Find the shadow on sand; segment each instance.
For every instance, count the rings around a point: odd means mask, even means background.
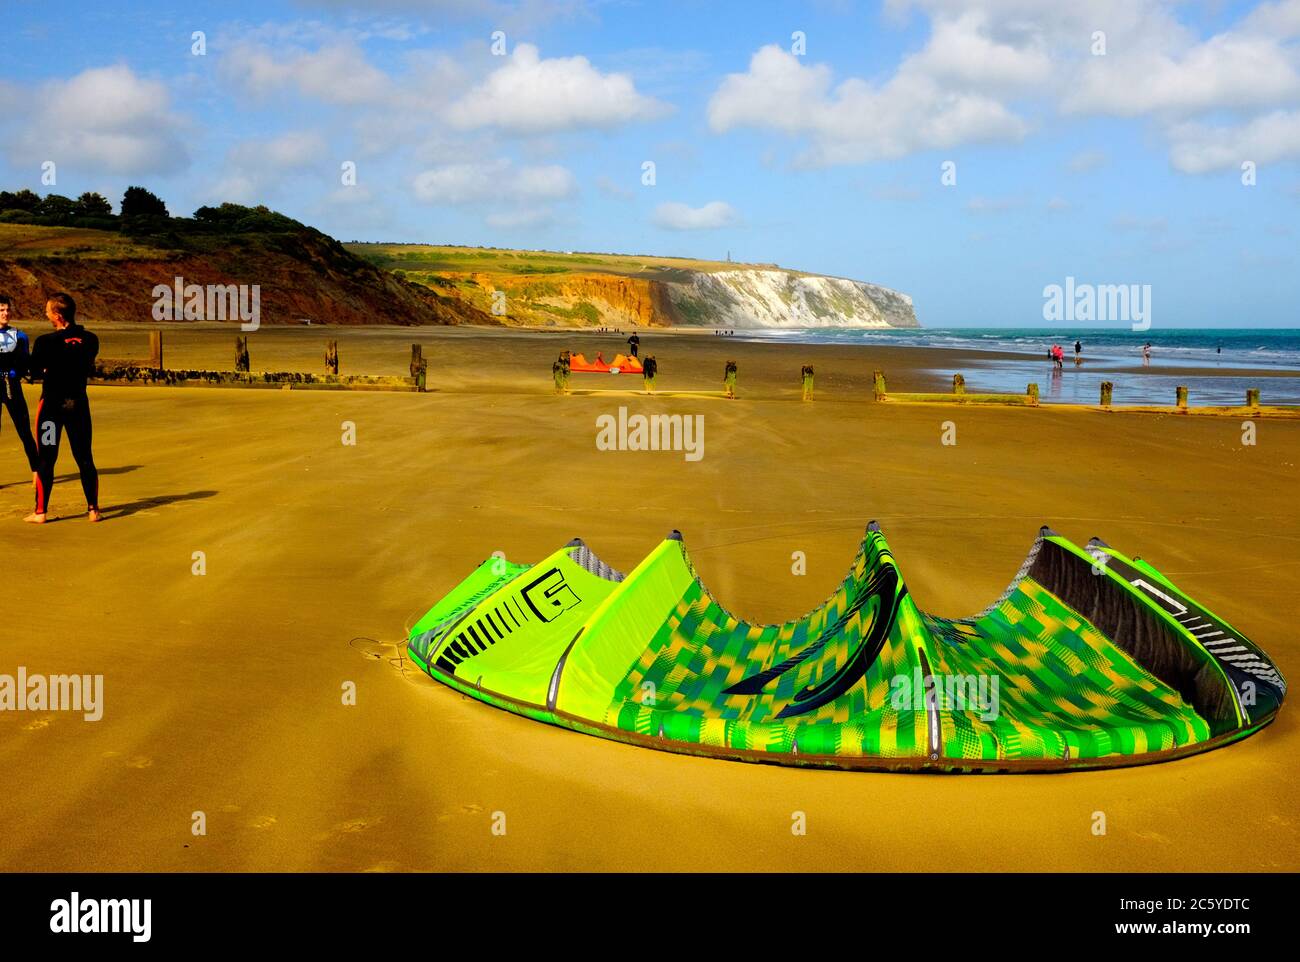
[[[219,493],[212,490],[202,490],[183,494],[154,496],[122,504],[110,505],[101,507],[102,520],[106,521],[129,516],[138,512],[171,504],[208,498]]]
[[[100,475],[121,475],[139,469],[142,465],[125,465],[123,466],[97,469]],[[5,483],[0,483],[0,490],[18,486],[31,486],[32,482],[30,476],[22,480]],[[80,473],[73,473],[69,474],[56,475],[55,480],[56,484],[79,480]]]

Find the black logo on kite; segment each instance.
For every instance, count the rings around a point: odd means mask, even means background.
[[[885,564],[876,570],[841,616],[813,642],[792,657],[781,663],[747,678],[724,690],[723,695],[759,695],[770,682],[815,656],[874,598],[879,598],[879,603],[867,635],[842,667],[818,684],[810,685],[793,695],[791,701],[775,716],[779,719],[809,713],[834,700],[847,691],[863,677],[879,655],[893,625],[902,599],[907,593],[906,586],[900,586],[897,570],[892,564]]]
[[[552,568],[523,588],[521,595],[525,602],[536,616],[543,622],[553,621],[566,611],[579,604],[581,600],[567,583],[558,568]]]

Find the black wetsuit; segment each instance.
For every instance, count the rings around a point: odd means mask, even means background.
[[[97,337],[79,325],[74,325],[43,335],[36,340],[31,357],[31,374],[43,380],[43,390],[36,417],[36,427],[39,458],[35,513],[45,514],[53,482],[61,435],[66,430],[72,453],[80,472],[80,477],[88,508],[98,509],[98,477],[91,450],[92,424],[86,389],[87,378],[92,374],[99,344]]]
[[[0,401],[8,411],[27,458],[30,470],[37,471],[39,466],[38,449],[32,434],[30,418],[22,387],[22,377],[28,373],[30,357],[27,334],[12,327],[0,328]]]
[[[631,357],[636,358],[638,354],[640,340],[638,335],[634,334],[628,339]]]

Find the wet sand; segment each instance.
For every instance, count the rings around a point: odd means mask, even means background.
[[[581,397],[550,394],[550,361],[561,346],[612,357],[622,337],[468,331],[257,331],[252,367],[321,370],[325,337],[339,337],[344,373],[404,373],[411,340],[426,344],[433,394],[125,387],[92,387],[105,523],[87,524],[71,458],[65,451],[47,527],[24,526],[31,486],[11,427],[0,436],[0,543],[12,580],[0,672],[104,673],[104,719],[91,723],[70,712],[0,713],[0,869],[5,870],[675,870],[1293,870],[1300,868],[1300,730],[1291,704],[1264,733],[1208,755],[1128,770],[1033,776],[935,776],[806,771],[672,755],[603,741],[505,714],[434,683],[397,654],[407,626],[488,554],[533,562],[578,535],[612,565],[628,571],[672,528],[681,528],[702,579],[737,615],[773,622],[811,609],[839,583],[868,521],[879,519],[919,605],[950,617],[981,610],[1013,577],[1040,523],[1082,543],[1093,534],[1149,560],[1263,646],[1291,680],[1300,676],[1293,584],[1300,569],[1300,422],[1259,420],[1257,445],[1243,446],[1240,419],[1018,409],[873,405],[870,371],[883,366],[895,391],[942,388],[931,368],[962,370],[957,351],[756,344],[707,336],[643,336],[643,352],[658,355],[661,391],[716,392],[727,357],[740,362],[739,398],[635,396],[640,380],[574,375]],[[599,452],[594,419],[618,408],[705,415],[705,457],[695,463],[674,452]],[[230,367],[234,330],[168,334],[168,365]],[[103,329],[104,355],[144,354],[145,330]],[[798,369],[817,366],[817,401],[800,403]],[[941,445],[942,421],[956,423],[958,445]],[[807,575],[791,575],[793,551],[807,553]],[[808,835],[791,834],[792,813],[807,813]],[[207,835],[192,835],[193,812],[206,813]],[[1105,812],[1108,834],[1093,836],[1093,812]],[[341,444],[345,420],[356,424],[356,446]],[[341,703],[344,683],[356,683],[356,706]],[[492,834],[493,812],[505,812],[506,835]],[[196,551],[205,552],[206,575],[192,574]]]

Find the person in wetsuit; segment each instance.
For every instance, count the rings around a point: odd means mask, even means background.
[[[634,332],[627,340],[630,351],[630,356],[634,358],[638,357],[638,355],[640,340],[639,336]]]
[[[22,379],[28,372],[30,354],[28,337],[26,333],[10,326],[9,321],[14,308],[11,298],[6,294],[0,293],[0,402],[7,409],[22,446],[35,482],[39,465],[38,449],[32,434],[29,414],[22,386]]]
[[[101,521],[98,503],[98,476],[91,450],[92,424],[86,389],[87,380],[93,372],[99,344],[97,337],[76,322],[76,307],[74,299],[65,293],[57,293],[46,302],[46,315],[55,330],[36,339],[31,355],[30,374],[43,382],[41,398],[37,409],[36,426],[39,461],[34,512],[23,520],[33,523],[45,523],[62,433],[67,432],[70,448],[79,470],[90,522]]]

